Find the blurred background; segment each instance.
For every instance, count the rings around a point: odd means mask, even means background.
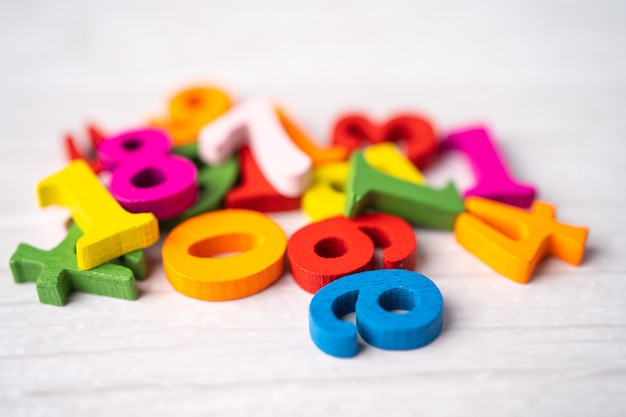
[[[588,115],[609,117],[609,110],[624,105],[624,78],[617,75],[625,73],[624,30],[624,1],[395,1],[220,1],[109,1],[105,2],[87,1],[3,1],[0,6],[0,71],[3,142],[7,142],[6,127],[19,116],[34,135],[53,134],[34,130],[45,123],[62,130],[80,124],[83,118],[93,118],[112,125],[135,123],[152,114],[162,112],[171,93],[193,82],[214,82],[229,89],[237,97],[261,92],[283,101],[324,140],[336,113],[350,107],[367,109],[380,118],[399,108],[419,109],[430,115],[443,127],[482,119],[503,128],[517,122],[529,140],[538,140],[536,132],[554,122],[579,123]],[[566,97],[571,106],[560,105]],[[598,125],[587,128],[598,133]]]

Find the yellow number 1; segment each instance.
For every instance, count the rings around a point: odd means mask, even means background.
[[[69,208],[73,219],[85,234],[77,241],[76,248],[78,269],[88,270],[125,254],[154,244],[159,238],[158,222],[152,213],[132,214],[124,210],[109,193],[84,161],[76,160],[68,164],[65,168],[41,181],[37,187],[38,198],[40,207],[56,204]]]

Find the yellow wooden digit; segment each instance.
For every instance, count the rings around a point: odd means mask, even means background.
[[[417,184],[422,184],[426,181],[417,167],[405,156],[403,155],[393,143],[384,142],[369,147],[364,150],[364,156],[366,160],[372,167],[393,177]]]
[[[345,194],[343,191],[344,184],[347,177],[349,168],[348,163],[344,162],[333,162],[324,164],[313,169],[312,185],[305,192],[302,198],[301,205],[304,212],[315,222],[342,214],[345,201]]]
[[[159,238],[158,224],[156,218],[150,213],[132,214],[124,210],[109,193],[84,161],[76,159],[60,171],[41,181],[37,187],[39,203],[41,207],[53,204],[61,205],[70,209],[72,217],[84,234],[77,242],[76,249],[78,268],[84,270],[93,268],[125,254],[154,244]]]
[[[343,189],[349,170],[349,162],[334,162],[324,164],[314,169],[311,187],[303,194],[302,208],[313,221],[317,221],[343,214],[343,210],[346,198]],[[364,152],[365,158],[370,165],[380,171],[400,179],[417,184],[421,184],[425,181],[419,170],[391,143],[381,143],[368,147]]]

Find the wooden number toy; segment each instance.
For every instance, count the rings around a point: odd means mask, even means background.
[[[311,174],[312,163],[310,157],[296,146],[286,132],[277,116],[274,106],[269,100],[259,97],[254,97],[238,105],[202,129],[199,138],[199,151],[200,157],[206,164],[214,164],[221,163],[237,150],[247,143],[250,147],[263,175],[276,191],[287,197],[296,197],[301,195],[309,185]]]
[[[306,291],[314,293],[329,283],[343,276],[374,268],[374,246],[382,247],[383,267],[387,269],[397,268],[412,270],[415,266],[416,239],[412,227],[405,221],[397,217],[381,213],[362,215],[354,219],[349,219],[342,216],[324,220],[317,223],[310,224],[297,231],[289,241],[287,251],[294,280]]]
[[[198,151],[198,146],[197,142],[189,143],[190,144],[180,145],[172,148],[172,153],[176,155],[181,156],[195,163],[198,168],[203,166],[208,166],[202,162],[199,158]]]
[[[393,143],[384,142],[367,147],[363,151],[364,158],[369,165],[378,170],[396,178],[417,184],[424,184],[425,180],[418,168],[413,165],[408,158],[403,155]]]
[[[239,152],[240,164],[240,183],[227,193],[225,200],[225,208],[237,208],[255,210],[263,212],[277,212],[294,210],[300,207],[300,197],[287,197],[277,192],[264,177],[253,156],[248,146],[244,146]]]
[[[177,226],[167,237],[163,245],[162,254],[163,265],[167,278],[175,289],[183,294],[198,299],[216,301],[237,299],[258,293],[276,281],[282,273],[284,266],[284,256],[287,243],[284,231],[272,220],[262,213],[246,210],[228,209],[203,214],[192,218]],[[218,257],[230,253],[238,253],[231,256]]]
[[[371,167],[366,161],[361,151],[355,151],[350,158],[350,168],[346,186],[346,202],[343,213],[348,217],[354,217],[367,208],[371,208],[401,217],[413,224],[444,230],[453,230],[455,219],[464,209],[463,201],[453,183],[449,183],[444,189],[434,189],[430,187],[401,180],[385,174]]]
[[[314,221],[318,221],[337,216],[342,214],[346,199],[344,190],[349,168],[348,162],[331,162],[314,168],[311,186],[304,193],[301,200],[302,210]]]
[[[527,283],[539,261],[550,254],[573,265],[579,265],[583,257],[588,228],[572,226],[555,221],[555,208],[547,203],[538,201],[534,203],[530,212],[498,202],[471,196],[465,201],[467,212],[459,216],[454,230],[456,239],[461,245],[499,273],[519,283]]]
[[[302,200],[302,207],[306,214],[314,221],[342,215],[346,199],[344,189],[349,170],[349,164],[345,162],[326,163],[313,170],[313,178],[311,187],[304,194]],[[400,153],[395,145],[391,143],[380,143],[364,149],[364,155],[367,162],[376,169],[397,178],[418,184],[424,183],[424,179],[420,172],[404,155]]]
[[[131,212],[152,212],[160,221],[179,215],[194,204],[198,198],[197,170],[194,164],[185,158],[169,154],[172,145],[165,133],[158,129],[148,128],[129,131],[110,138],[101,140],[96,149],[105,169],[112,172],[112,178],[109,187],[111,193],[124,208]]]
[[[212,87],[199,86],[186,89],[176,94],[171,100],[169,106],[169,117],[165,119],[151,121],[153,125],[164,129],[168,132],[175,146],[185,145],[196,142],[198,137],[199,132],[204,126],[223,114],[231,107],[231,100],[225,92],[219,89]]]
[[[309,326],[311,338],[318,348],[330,355],[338,357],[353,357],[358,353],[359,347],[357,332],[366,343],[379,348],[389,350],[407,350],[423,347],[437,338],[441,331],[443,323],[443,298],[437,286],[426,276],[412,271],[393,269],[362,272],[339,279],[322,288],[312,299],[309,310]],[[356,327],[351,323],[340,319],[351,312],[356,312]],[[396,314],[396,310],[406,310],[406,314]]]
[[[429,165],[436,155],[437,147],[437,141],[435,132],[430,122],[423,117],[413,114],[400,114],[392,118],[382,125],[378,126],[371,122],[364,114],[347,114],[337,121],[333,129],[333,144],[346,146],[351,152],[357,149],[365,142],[378,143],[385,141],[403,142],[406,155],[419,169],[423,169]]]
[[[457,150],[466,154],[471,162],[477,183],[473,188],[468,190],[464,193],[464,197],[483,197],[519,207],[526,208],[532,204],[536,192],[535,187],[517,182],[509,172],[505,160],[499,151],[486,128],[482,127],[462,130],[449,134],[441,146],[442,151]]]
[[[292,118],[288,117],[284,110],[276,108],[277,115],[286,133],[297,146],[311,158],[313,166],[317,166],[328,163],[333,162],[346,160],[349,153],[346,147],[339,145],[332,146],[328,148],[320,148],[303,129],[294,122]]]
[[[60,306],[65,305],[69,294],[73,291],[77,291],[131,300],[137,299],[138,293],[135,284],[134,278],[143,279],[147,272],[143,251],[135,251],[90,270],[86,271],[78,268],[75,250],[77,241],[83,234],[76,224],[72,224],[65,239],[55,248],[49,251],[41,250],[25,244],[20,244],[10,260],[10,266],[16,283],[35,282],[39,298],[42,303]]]
[[[68,134],[65,137],[65,148],[69,160],[81,159],[85,160],[96,174],[100,173],[102,170],[102,165],[98,158],[90,154],[95,154],[96,146],[100,139],[104,136],[100,130],[94,126],[88,126],[87,129],[91,147],[88,151],[84,153],[80,151],[72,135]]]
[[[158,224],[156,218],[150,213],[132,214],[124,210],[100,183],[94,173],[83,160],[75,160],[62,170],[43,180],[37,186],[40,207],[57,203],[70,209],[74,220],[85,234],[76,243],[77,267],[82,270],[90,269],[126,254],[153,244],[159,239]]]
[[[236,182],[239,170],[239,160],[236,156],[232,156],[225,163],[211,166],[202,164],[198,170],[198,175],[199,195],[196,203],[180,215],[165,221],[160,222],[160,226],[162,230],[170,230],[187,219],[206,212],[221,209],[226,195]]]

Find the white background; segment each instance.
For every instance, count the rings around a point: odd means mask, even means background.
[[[623,416],[626,412],[626,243],[624,169],[626,121],[626,4],[622,1],[406,1],[218,2],[39,1],[0,1],[0,275],[0,415],[210,415],[376,415]],[[277,99],[322,142],[327,142],[333,121],[345,110],[360,109],[381,121],[398,110],[411,109],[429,116],[440,132],[480,122],[489,124],[518,178],[538,185],[541,199],[556,204],[561,221],[591,228],[584,263],[578,269],[553,258],[541,263],[529,285],[519,285],[495,273],[455,243],[451,233],[417,229],[419,271],[433,279],[444,295],[446,316],[443,332],[429,347],[406,352],[389,352],[366,346],[356,358],[344,360],[324,355],[309,339],[307,310],[311,295],[298,288],[287,271],[277,283],[258,295],[232,302],[201,302],[175,292],[161,270],[159,245],[148,250],[152,272],[147,281],[139,283],[141,298],[135,302],[75,293],[65,308],[39,304],[34,284],[14,285],[7,262],[20,241],[48,249],[63,239],[66,210],[55,208],[37,209],[35,183],[64,166],[61,137],[68,130],[80,135],[87,121],[96,121],[110,132],[139,125],[152,116],[163,114],[170,94],[194,82],[217,83],[239,98],[261,92]],[[465,189],[473,181],[463,158],[450,158],[425,174],[435,186],[452,177]],[[291,234],[308,221],[302,213],[272,216]]]

